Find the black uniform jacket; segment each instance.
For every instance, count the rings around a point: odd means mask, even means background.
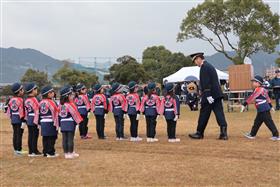
[[[206,61],[204,61],[204,62],[200,69],[200,87],[202,95],[202,98],[201,103],[207,103],[207,97],[212,96],[215,100],[223,97],[223,94],[220,85],[218,77],[216,70],[211,64]]]

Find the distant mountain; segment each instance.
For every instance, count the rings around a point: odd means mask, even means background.
[[[28,49],[20,49],[12,47],[10,48],[0,48],[2,52],[2,65],[1,69],[2,77],[1,83],[12,83],[20,80],[23,75],[26,71],[26,70],[30,68],[42,71],[48,72],[49,78],[59,69],[63,66],[63,63],[59,60],[53,58],[39,51],[32,49],[26,48]],[[70,66],[75,69],[94,73],[96,69],[82,66],[81,64],[70,63]],[[103,79],[103,75],[97,70],[97,75],[99,79]]]
[[[276,66],[275,61],[278,57],[279,59],[279,54],[276,52],[269,54],[262,51],[259,52],[251,56],[252,63],[254,67],[254,73],[259,75],[263,75],[265,70],[268,68],[269,68],[272,66]],[[220,70],[227,71],[229,66],[233,64],[230,60],[225,57],[222,53],[215,53],[214,55],[208,56],[205,57],[207,61],[208,61],[212,64],[218,69]],[[234,56],[235,52],[231,51],[227,53],[231,56]],[[279,44],[276,48],[276,51],[279,51],[280,47],[280,45]]]
[[[10,48],[0,48],[2,52],[2,60],[1,67],[2,79],[0,83],[12,83],[20,80],[23,75],[28,68],[30,68],[42,71],[48,72],[49,78],[51,78],[56,71],[63,66],[63,63],[59,60],[53,58],[37,50],[31,49],[20,49],[12,47]],[[268,54],[263,52],[259,52],[251,57],[254,66],[255,74],[263,75],[265,69],[275,65],[275,59],[280,56],[276,53]],[[216,68],[227,72],[228,67],[233,63],[225,57],[222,53],[217,53],[210,56],[206,56],[206,60],[213,64]],[[103,66],[98,65],[96,70],[93,68],[86,67],[80,64],[70,63],[70,65],[72,68],[93,73],[96,73],[100,81],[103,81],[104,74],[109,73],[104,70],[104,66],[109,64],[104,62]],[[229,52],[230,55],[234,55],[234,52]],[[278,52],[280,49],[280,44],[277,48]]]

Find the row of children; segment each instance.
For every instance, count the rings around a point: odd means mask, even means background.
[[[13,139],[14,153],[19,156],[28,152],[22,151],[22,137],[24,130],[25,123],[27,124],[28,130],[28,140],[29,156],[40,156],[42,153],[38,150],[37,145],[40,129],[43,143],[43,155],[47,157],[56,157],[55,144],[59,128],[62,134],[62,142],[65,158],[74,158],[80,156],[74,150],[74,138],[76,126],[79,125],[80,134],[82,139],[88,139],[88,115],[91,110],[95,116],[96,122],[96,128],[99,139],[105,139],[104,130],[105,120],[108,110],[112,112],[115,120],[116,140],[124,140],[124,118],[127,114],[131,123],[130,129],[131,135],[131,141],[140,141],[143,139],[138,136],[138,124],[140,113],[144,113],[147,126],[147,142],[155,142],[159,140],[155,138],[157,118],[161,113],[165,117],[167,124],[168,142],[176,142],[181,141],[176,138],[176,122],[179,117],[179,113],[180,109],[179,100],[173,93],[174,86],[171,82],[165,85],[166,95],[161,101],[156,92],[156,83],[148,83],[148,93],[143,97],[142,102],[137,92],[137,85],[133,80],[128,84],[129,92],[125,97],[122,93],[122,85],[115,83],[112,85],[110,102],[102,92],[102,85],[96,84],[94,87],[95,94],[90,102],[86,94],[86,87],[82,84],[77,85],[74,92],[72,86],[65,86],[60,91],[60,101],[58,105],[54,99],[55,94],[54,89],[50,86],[42,87],[41,92],[42,99],[40,102],[35,98],[38,94],[37,86],[33,83],[26,84],[25,89],[18,83],[12,84],[12,89],[14,96],[8,103],[7,115],[10,117],[13,128]],[[24,93],[27,93],[27,99],[23,99]],[[75,96],[75,92],[79,93]]]
[[[74,99],[74,95],[71,87],[69,86],[63,87],[60,91],[60,102],[59,106],[54,100],[54,89],[50,86],[43,87],[41,91],[42,99],[39,103],[36,97],[38,93],[37,86],[33,83],[26,84],[25,91],[28,97],[25,101],[23,100],[24,92],[23,86],[17,82],[11,87],[15,96],[9,100],[7,113],[10,118],[13,129],[13,140],[14,152],[17,156],[27,153],[22,150],[22,137],[24,130],[25,123],[27,124],[28,130],[28,140],[29,156],[41,156],[42,154],[38,149],[37,145],[39,134],[39,129],[41,129],[41,133],[43,144],[43,155],[47,157],[57,157],[55,147],[59,126],[61,131],[63,139],[63,149],[65,154],[65,158],[74,158],[80,156],[74,152],[74,141],[75,126],[83,121],[83,119],[79,113],[77,108],[73,101]]]

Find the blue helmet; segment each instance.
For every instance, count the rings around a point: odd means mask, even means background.
[[[31,91],[37,88],[37,85],[34,83],[27,83],[25,87],[25,92],[28,93],[33,92]]]
[[[45,95],[54,90],[52,86],[48,85],[48,86],[43,87],[41,91],[41,95]]]
[[[23,88],[22,84],[16,82],[16,83],[13,84],[11,88],[12,92],[15,94],[17,94],[22,88],[23,90]]]

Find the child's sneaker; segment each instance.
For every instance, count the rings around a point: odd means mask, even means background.
[[[173,139],[176,141],[174,142],[180,142],[180,139],[178,138]]]
[[[169,144],[170,143],[174,143],[175,141],[175,139],[168,139]]]
[[[131,142],[135,142],[136,140],[136,138],[132,137],[130,139]]]
[[[116,140],[117,141],[119,141],[121,139],[117,137]]]
[[[270,139],[273,141],[280,141],[280,137],[278,136],[279,137],[275,136],[272,136]]]
[[[152,142],[152,138],[147,138],[147,142]]]
[[[28,152],[23,150],[19,151],[14,151],[14,155],[20,156],[21,155],[28,154]]]
[[[74,152],[73,151],[72,156],[75,158],[79,157],[79,154]]]
[[[75,157],[70,153],[66,153],[65,155],[65,159],[73,159]]]
[[[128,139],[124,137],[122,137],[118,139],[121,141],[124,141]]]
[[[143,139],[139,137],[136,137],[137,142],[138,141],[142,141]]]
[[[86,140],[87,139],[91,139],[92,137],[88,135],[84,136],[81,136],[81,139]]]
[[[85,137],[85,139],[92,139],[92,135],[91,137],[88,133]]]
[[[28,154],[28,151],[22,150],[21,149],[21,153],[24,154]]]
[[[37,155],[34,153],[30,153],[32,154],[28,154],[28,157],[35,157]]]
[[[153,142],[158,142],[159,140],[160,139],[154,138],[153,137]]]
[[[41,154],[39,151],[34,153],[28,154],[29,157],[35,157],[42,156],[42,152]]]
[[[14,151],[14,155],[18,156],[22,156],[23,154],[22,155],[21,151]]]
[[[244,136],[249,139],[255,139],[256,137],[251,135],[250,133],[245,133]]]
[[[56,154],[51,155],[53,154],[47,154],[47,158],[54,158],[59,156],[59,154],[54,153]]]

